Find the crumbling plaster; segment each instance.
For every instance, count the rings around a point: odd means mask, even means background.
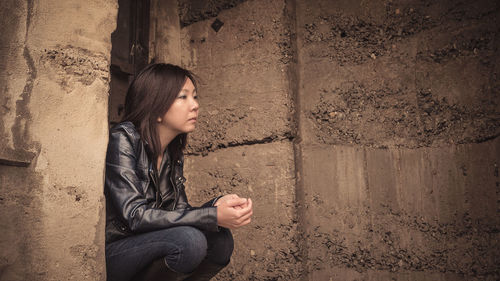
[[[109,75],[110,34],[115,28],[117,5],[115,1],[102,2],[60,1],[11,1],[2,3],[3,18],[9,23],[15,23],[10,43],[2,47],[2,57],[8,58],[6,67],[8,77],[2,77],[2,99],[6,101],[6,113],[2,114],[3,135],[8,142],[2,144],[2,149],[29,152],[36,156],[23,167],[12,166],[8,163],[0,166],[0,176],[2,180],[1,201],[2,216],[1,223],[7,231],[2,234],[1,280],[104,280],[104,204],[102,192],[105,150],[107,141],[107,107]]]

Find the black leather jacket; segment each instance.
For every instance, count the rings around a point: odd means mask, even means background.
[[[182,159],[172,163],[168,157],[168,153],[163,154],[162,167],[158,173],[153,168],[153,162],[148,159],[145,146],[133,124],[129,122],[122,122],[111,129],[107,151],[106,160],[105,186],[106,208],[106,244],[136,234],[175,226],[188,225],[193,226],[203,230],[218,231],[217,220],[217,210],[213,205],[218,198],[214,198],[200,207],[191,207],[188,202],[184,188],[183,165]]]

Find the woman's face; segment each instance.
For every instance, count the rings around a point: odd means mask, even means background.
[[[174,102],[163,117],[159,118],[160,131],[166,132],[175,136],[181,133],[188,133],[193,131],[197,120],[199,107],[197,94],[194,85],[188,77],[185,83]]]

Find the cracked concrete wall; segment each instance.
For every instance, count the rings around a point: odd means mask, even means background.
[[[189,138],[186,166],[187,193],[196,205],[220,194],[236,193],[254,199],[254,221],[248,226],[233,232],[236,242],[234,255],[230,266],[217,276],[216,280],[272,280],[278,278],[293,280],[298,279],[299,269],[296,259],[297,251],[295,209],[295,164],[291,138],[295,130],[293,119],[293,98],[289,83],[289,71],[290,19],[285,1],[247,1],[232,8],[219,11],[217,17],[224,24],[218,32],[211,28],[215,18],[201,20],[181,28],[182,64],[199,76],[200,116],[197,129]]]
[[[498,280],[499,274],[500,180],[498,176],[500,120],[498,79],[499,61],[498,2],[489,1],[319,1],[297,1],[297,27],[299,102],[300,165],[303,174],[297,192],[301,206],[299,210],[304,236],[301,246],[307,280]]]
[[[2,104],[1,115],[2,159],[9,158],[0,164],[1,195],[0,200],[2,234],[0,242],[0,280],[104,280],[104,202],[102,193],[105,149],[107,141],[107,109],[109,74],[110,34],[115,29],[117,6],[116,1],[95,2],[67,1],[29,1],[2,1],[1,6],[2,33],[5,38],[0,45]]]
[[[231,10],[221,13],[218,17],[224,24],[220,31],[216,33],[210,26],[215,19],[198,22],[181,30],[183,51],[182,63],[201,77],[200,90],[200,101],[203,106],[199,128],[190,138],[189,151],[195,153],[204,153],[225,147],[251,143],[269,142],[288,138],[292,135],[293,127],[291,120],[293,104],[288,82],[287,64],[289,33],[288,18],[284,13],[285,2],[276,2],[271,5],[255,2],[244,3]],[[270,122],[266,115],[272,111],[274,119]]]
[[[215,280],[274,280],[278,278],[289,280],[296,280],[298,275],[298,269],[295,257],[298,251],[296,237],[294,198],[295,190],[293,149],[290,141],[279,141],[270,143],[233,147],[209,153],[206,157],[196,156],[187,157],[186,166],[188,187],[187,192],[194,204],[198,206],[217,195],[235,193],[243,197],[253,198],[254,206],[253,222],[247,226],[232,232],[235,240],[235,248],[231,264],[216,276]]]
[[[247,0],[207,0],[203,1],[197,0],[178,0],[178,4],[180,23],[183,27],[202,20],[210,19],[217,16],[221,11],[233,8]]]
[[[199,74],[204,80],[201,84],[202,115],[199,131],[192,135],[187,164],[190,192],[199,201],[227,190],[259,197],[257,189],[269,193],[264,169],[258,165],[259,159],[289,159],[282,168],[271,165],[278,186],[284,188],[293,179],[292,195],[277,205],[264,197],[256,207],[255,230],[236,232],[238,243],[234,263],[218,279],[332,280],[498,280],[499,242],[500,181],[498,176],[500,120],[498,85],[499,57],[498,2],[485,1],[200,1],[179,1],[184,65]],[[224,25],[218,33],[210,28],[216,16]],[[287,216],[274,216],[278,210],[283,210]],[[281,235],[283,230],[293,232],[290,236]],[[283,173],[287,174],[288,183],[282,180]]]

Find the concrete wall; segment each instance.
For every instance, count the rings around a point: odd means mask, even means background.
[[[218,32],[211,28],[214,18],[199,21],[181,29],[182,64],[196,73],[200,78],[199,92],[201,108],[197,131],[190,135],[188,151],[189,155],[186,165],[187,191],[194,203],[200,203],[220,194],[235,193],[253,199],[255,212],[252,224],[233,232],[236,246],[232,262],[217,278],[217,280],[273,280],[280,278],[294,281],[298,276],[295,206],[295,171],[293,145],[290,139],[295,129],[293,121],[293,100],[289,83],[287,62],[290,24],[285,1],[247,1],[227,10],[222,10],[217,17],[224,24]]]
[[[2,230],[0,241],[0,280],[104,280],[104,203],[102,194],[104,159],[107,140],[107,109],[109,74],[110,34],[115,28],[117,6],[116,1],[9,1],[0,3],[2,41],[0,46],[1,119],[0,127],[2,159],[11,159],[0,164],[0,213],[0,226]]]
[[[498,136],[500,132],[498,78],[499,34],[498,23],[499,7],[495,1],[306,1],[297,1],[296,11],[300,126],[300,161],[303,177],[297,187],[299,201],[303,203],[299,211],[304,232],[301,246],[307,280],[496,280],[499,275],[499,189],[498,166],[500,159]]]
[[[277,185],[291,193],[275,202],[276,196],[257,200],[255,220],[250,228],[236,231],[237,247],[232,265],[219,276],[219,280],[498,280],[500,187],[498,175],[500,120],[499,100],[498,5],[495,1],[193,1],[180,1],[181,33],[184,65],[201,76],[201,124],[191,140],[187,165],[188,189],[197,202],[217,194],[235,192],[256,198],[269,193],[266,178],[268,167],[261,167],[257,162],[278,161],[283,167],[271,166]],[[216,17],[225,24],[218,33],[210,28]],[[287,216],[279,216],[281,208]]]
[[[217,276],[217,280],[493,280],[499,279],[500,178],[498,173],[500,121],[498,4],[494,1],[284,1],[183,0],[179,1],[152,1],[150,54],[158,61],[180,63],[200,76],[201,115],[198,130],[190,136],[186,163],[187,191],[194,206],[222,193],[236,193],[254,199],[255,218],[250,226],[234,231],[236,246],[232,264]],[[0,113],[0,212],[0,280],[104,280],[102,182],[107,134],[107,110],[109,75],[110,33],[115,29],[117,1],[6,1],[1,2],[0,83],[2,91]],[[220,30],[211,29],[216,16],[224,24]]]
[[[225,10],[230,9],[248,0],[206,0],[202,1],[198,0],[178,0],[178,2],[180,25],[183,27],[202,20],[210,19],[217,16],[221,11]]]

